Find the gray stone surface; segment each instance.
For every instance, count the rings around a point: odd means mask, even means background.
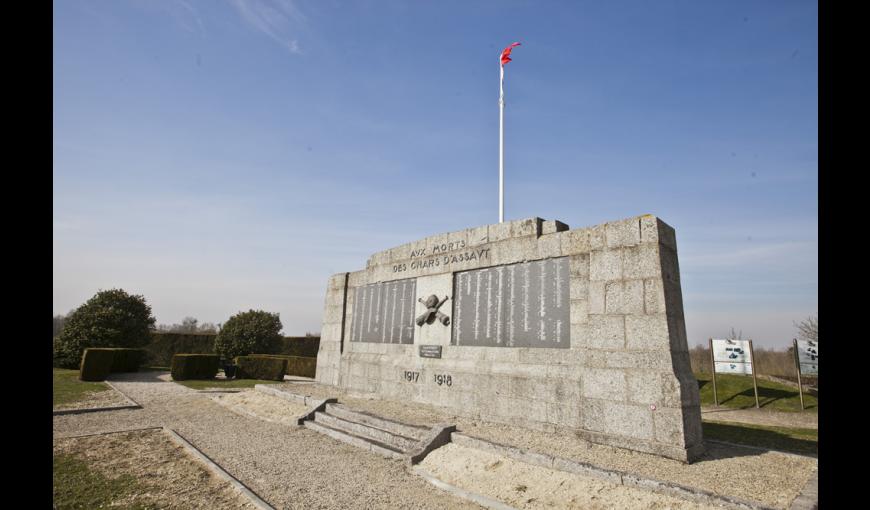
[[[334,275],[328,282],[316,381],[357,393],[438,405],[471,417],[519,424],[534,430],[553,431],[566,428],[589,440],[690,461],[703,452],[698,391],[689,363],[674,229],[651,214],[570,231],[564,223],[531,218],[436,235],[376,253],[368,259],[365,270]],[[392,289],[400,282],[415,282],[414,317],[428,310],[422,302],[432,295],[447,299],[438,311],[449,317],[449,327],[441,320],[414,326],[402,343],[359,341],[362,322],[368,325],[363,299],[370,303],[371,289]],[[442,346],[441,358],[420,357],[419,345]],[[534,268],[534,277],[517,282],[517,269]],[[394,309],[401,319],[401,309],[392,306],[378,312],[390,323]]]

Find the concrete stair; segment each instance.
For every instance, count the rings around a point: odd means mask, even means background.
[[[352,410],[340,404],[327,404],[324,411],[316,411],[314,419],[303,422],[305,427],[347,443],[373,452],[389,458],[404,459],[419,447],[421,442],[431,432],[429,428],[400,423],[363,412]]]

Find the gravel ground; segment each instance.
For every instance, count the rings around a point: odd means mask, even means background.
[[[234,413],[213,401],[210,396],[168,381],[168,373],[147,372],[112,376],[112,383],[144,407],[138,410],[124,410],[53,417],[54,438],[98,432],[165,425],[175,430],[265,500],[277,508],[298,509],[389,508],[438,509],[481,508],[476,505],[438,490],[423,479],[407,471],[401,461],[387,459],[335,440],[304,428],[293,428]]]
[[[251,389],[242,391],[222,394],[209,397],[214,401],[234,411],[244,414],[251,414],[262,419],[295,427],[297,418],[307,410],[306,406],[298,404]]]
[[[105,407],[117,407],[131,405],[123,395],[112,388],[95,392],[90,392],[85,395],[83,399],[73,402],[58,405],[53,407],[53,410],[84,409],[89,409]]]
[[[723,508],[683,500],[675,497],[619,485],[593,478],[527,464],[494,454],[453,444],[449,444],[432,452],[420,465],[441,480],[464,489],[501,501],[518,509],[552,508],[557,509],[612,510],[631,508],[683,510],[702,510]]]
[[[350,407],[411,424],[427,426],[441,422],[455,423],[460,432],[489,441],[588,463],[604,468],[639,474],[646,477],[702,489],[718,494],[754,501],[775,507],[786,508],[800,492],[817,465],[817,459],[754,449],[708,443],[708,451],[702,459],[692,464],[687,464],[657,456],[591,443],[575,437],[541,432],[530,432],[523,428],[484,422],[455,415],[448,410],[411,402],[401,402],[349,396],[339,389],[327,386],[308,384],[303,387],[299,384],[284,382],[274,388],[317,396],[335,396],[342,403]]]
[[[791,412],[771,411],[759,409],[730,409],[702,407],[702,419],[706,421],[717,422],[742,423],[770,426],[813,429],[818,429],[818,414],[810,412]]]
[[[255,509],[248,499],[233,489],[229,483],[216,477],[182,448],[172,442],[161,429],[76,438],[55,439],[53,453],[70,454],[85,460],[92,469],[111,479],[124,475],[132,475],[145,489],[112,504],[124,508],[139,504],[157,508],[203,510],[217,508]]]

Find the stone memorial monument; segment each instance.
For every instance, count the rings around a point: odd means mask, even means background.
[[[351,392],[446,407],[456,414],[546,431],[576,435],[593,442],[617,446],[691,462],[703,452],[699,392],[689,362],[674,229],[652,215],[647,215],[570,231],[565,223],[534,218],[489,225],[433,236],[374,254],[363,270],[332,275],[327,290],[316,375],[318,383],[338,386]]]

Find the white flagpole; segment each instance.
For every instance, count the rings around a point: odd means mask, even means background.
[[[499,223],[504,223],[504,103],[504,92],[503,88],[504,74],[504,65],[500,63],[500,94],[499,99],[500,121],[499,144]]]

